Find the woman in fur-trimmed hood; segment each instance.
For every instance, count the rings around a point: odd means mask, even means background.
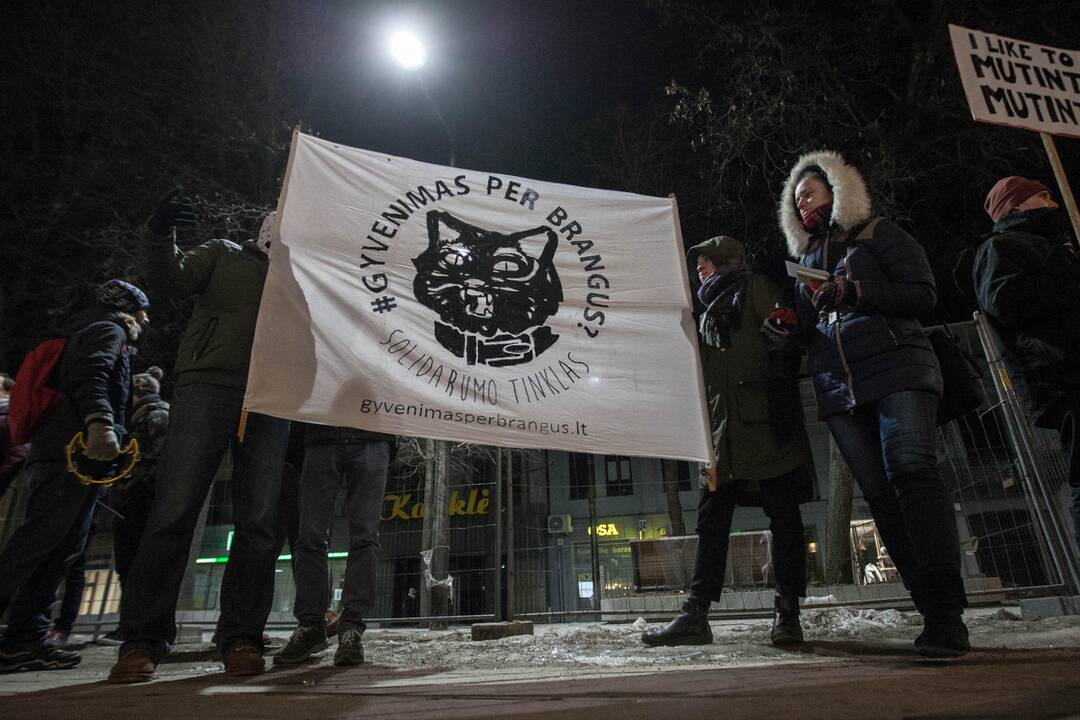
[[[943,383],[937,358],[917,318],[934,310],[937,288],[924,250],[912,237],[892,221],[874,215],[866,184],[859,171],[834,152],[820,151],[801,156],[792,169],[781,193],[778,214],[791,253],[804,267],[827,275],[826,280],[800,279],[795,293],[800,334],[808,350],[807,367],[815,388],[820,412],[860,486],[891,556],[926,623],[915,644],[920,653],[930,656],[956,656],[970,648],[961,614],[967,601],[960,573],[960,550],[953,508],[936,465],[936,417]]]

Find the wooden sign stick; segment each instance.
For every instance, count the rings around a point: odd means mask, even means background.
[[[1080,214],[1067,177],[1063,167],[1052,135],[1041,132],[1041,137],[1052,167],[1071,222],[1076,242],[1080,244]]]

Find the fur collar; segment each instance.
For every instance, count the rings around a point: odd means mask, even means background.
[[[857,169],[846,163],[838,153],[827,151],[817,151],[801,156],[791,171],[782,191],[778,211],[779,222],[785,236],[789,252],[793,257],[800,258],[806,255],[810,240],[810,234],[803,226],[795,205],[795,189],[798,183],[799,175],[805,168],[816,165],[823,169],[833,191],[833,201],[832,222],[842,230],[847,230],[870,218],[872,213],[871,203],[864,179]]]

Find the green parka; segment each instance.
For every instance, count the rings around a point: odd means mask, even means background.
[[[171,236],[159,238],[148,235],[145,245],[144,270],[152,288],[174,298],[183,299],[197,295],[195,307],[180,344],[174,371],[177,387],[197,382],[241,388],[245,386],[259,305],[269,260],[250,240],[241,245],[222,239],[209,240],[185,251],[174,245]]]
[[[744,290],[738,327],[732,330],[728,347],[713,347],[699,339],[703,376],[717,463],[718,483],[737,482],[741,495],[753,502],[759,487],[758,481],[782,476],[803,467],[804,472],[792,474],[793,481],[803,485],[801,496],[807,500],[812,497],[813,464],[798,393],[797,379],[791,376],[787,382],[776,383],[776,364],[770,365],[769,348],[761,328],[764,321],[779,299],[779,289],[764,276],[749,272]],[[770,409],[775,412],[778,404],[770,401],[770,392],[792,394],[784,399],[792,410],[788,421],[793,425],[786,439],[779,439],[770,424]],[[690,249],[691,263],[701,254],[725,262],[709,245],[713,240]]]

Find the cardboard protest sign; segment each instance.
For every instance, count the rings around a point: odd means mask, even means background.
[[[1041,45],[949,24],[950,38],[969,107],[976,121],[1027,129],[1057,135],[1080,137],[1080,52]]]
[[[340,145],[296,133],[254,343],[244,408],[280,417],[398,434],[498,445],[710,461],[712,451],[684,257],[673,200],[570,186],[417,162]]]

